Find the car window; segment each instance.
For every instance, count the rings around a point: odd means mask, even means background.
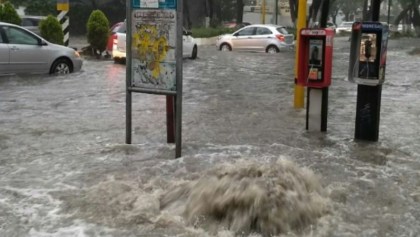
[[[256,31],[256,35],[267,35],[272,34],[271,30],[268,29],[263,27],[258,27]]]
[[[120,33],[126,33],[126,24],[122,24],[120,28],[119,26],[117,32]]]
[[[282,34],[288,34],[288,31],[284,28],[286,27],[280,27],[276,28],[277,31]]]
[[[239,36],[243,36],[254,35],[255,29],[255,27],[249,27],[247,28],[246,28],[237,32],[238,37]]]
[[[111,30],[112,33],[114,33],[118,32],[123,25],[124,24],[120,23],[115,25],[114,25],[112,29]]]
[[[5,27],[5,33],[7,38],[9,42],[9,44],[19,44],[34,45],[38,45],[38,39],[29,33],[17,28],[11,27]]]

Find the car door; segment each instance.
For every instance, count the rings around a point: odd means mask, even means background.
[[[240,30],[233,34],[232,40],[232,44],[234,49],[244,50],[251,49],[255,49],[256,45],[253,37],[255,36],[256,27],[247,27]]]
[[[191,32],[187,31],[184,28],[183,33],[183,57],[190,57],[192,53],[193,45],[194,45],[193,38],[189,35],[191,35]]]
[[[257,27],[255,36],[254,37],[255,45],[256,49],[261,50],[265,50],[265,49],[268,45],[275,37],[273,34],[273,32],[269,29],[265,27]]]
[[[7,43],[6,42],[4,34],[2,30],[2,26],[0,26],[0,74],[10,73],[9,62],[9,47]]]
[[[9,60],[10,70],[15,73],[20,72],[26,73],[49,72],[49,56],[47,52],[43,50],[43,46],[41,44],[41,39],[37,37],[33,34],[23,29],[12,26],[5,26],[4,31],[9,43]]]

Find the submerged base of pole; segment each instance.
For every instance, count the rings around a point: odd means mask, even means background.
[[[374,86],[358,85],[357,100],[356,116],[355,139],[361,140],[372,141],[378,141],[379,135],[380,110],[381,100],[382,85]]]
[[[307,104],[306,125],[306,129],[312,131],[320,131],[324,132],[327,131],[327,126],[328,104],[328,87],[320,89],[318,88],[312,88],[308,87],[307,98]]]

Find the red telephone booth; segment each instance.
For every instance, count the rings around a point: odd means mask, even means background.
[[[332,68],[332,60],[333,44],[334,30],[327,28],[313,29],[305,28],[300,31],[299,54],[299,61],[298,84],[304,86],[315,88],[324,88],[330,86],[331,82]]]

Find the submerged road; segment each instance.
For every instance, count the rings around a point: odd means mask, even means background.
[[[43,75],[9,76],[0,77],[0,237],[44,236],[234,236],[233,232],[222,228],[214,230],[186,223],[181,214],[182,210],[159,210],[159,197],[173,186],[201,177],[210,169],[245,160],[267,165],[279,159],[289,160],[302,167],[307,167],[320,177],[331,211],[302,232],[288,232],[281,236],[420,236],[420,228],[420,101],[419,56],[411,56],[406,53],[419,44],[417,39],[390,40],[386,80],[383,87],[379,143],[354,142],[354,134],[357,86],[346,80],[350,45],[346,38],[337,38],[335,42],[333,80],[329,94],[328,132],[324,133],[305,131],[305,110],[293,109],[293,76],[294,52],[284,52],[274,55],[261,53],[219,52],[213,47],[200,47],[198,60],[184,60],[183,149],[182,158],[174,160],[174,146],[166,144],[166,131],[165,96],[133,94],[133,145],[125,145],[125,66],[108,61],[86,60],[81,72],[64,76],[52,77]]]

